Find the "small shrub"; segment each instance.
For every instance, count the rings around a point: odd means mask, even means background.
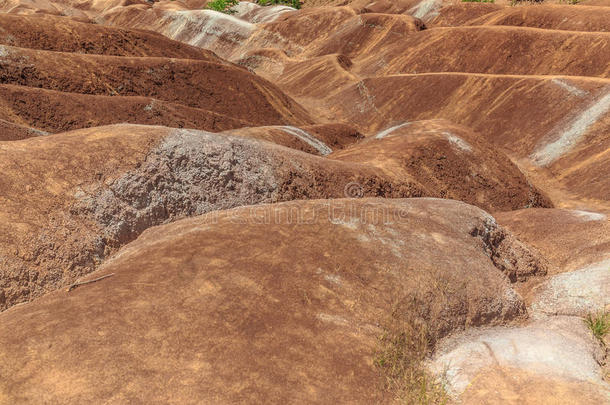
[[[206,8],[217,11],[227,14],[233,14],[237,11],[231,9],[239,3],[239,0],[213,0],[207,4]]]
[[[256,3],[262,6],[279,5],[284,5],[292,7],[296,9],[300,9],[301,8],[301,4],[299,0],[257,0]]]
[[[542,0],[511,0],[510,4],[513,6],[524,3],[531,3],[529,4],[536,3],[541,3],[544,1]]]
[[[603,312],[596,314],[588,314],[585,320],[586,324],[592,332],[595,337],[602,341],[606,335],[610,332],[610,312]]]

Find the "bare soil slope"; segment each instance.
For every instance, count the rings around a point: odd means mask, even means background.
[[[390,173],[416,178],[426,188],[431,195],[459,200],[480,206],[490,212],[536,206],[550,206],[549,200],[529,184],[522,172],[503,154],[491,147],[478,135],[467,129],[442,120],[432,120],[401,123],[381,131],[375,136],[332,154],[331,158],[346,161],[358,162],[381,168]]]
[[[309,198],[344,197],[346,184],[354,183],[363,196],[407,197],[424,195],[425,191],[415,180],[405,177],[398,178],[363,164],[338,162],[258,140],[200,131],[129,125],[119,125],[84,130],[11,142],[0,143],[0,166],[4,175],[0,182],[2,207],[0,211],[0,256],[2,260],[0,305],[4,308],[63,285],[92,270],[107,256],[151,226],[183,217],[236,206]],[[78,149],[79,154],[67,153]]]
[[[144,401],[282,403],[288,401],[315,403],[349,402],[354,403],[385,402],[391,398],[378,389],[381,379],[372,361],[380,326],[393,311],[409,322],[423,322],[439,337],[465,326],[502,323],[523,316],[523,304],[501,272],[522,271],[529,262],[534,273],[544,270],[528,250],[497,226],[485,212],[465,204],[446,200],[388,200],[368,199],[285,203],[222,211],[156,228],[147,231],[90,278],[114,274],[94,284],[52,293],[29,305],[13,308],[1,314],[0,346],[2,379],[0,387],[1,398],[21,401],[74,403]],[[516,265],[501,270],[489,259],[489,248],[500,262],[512,262]],[[503,235],[501,246],[489,246],[485,239],[491,235]]]

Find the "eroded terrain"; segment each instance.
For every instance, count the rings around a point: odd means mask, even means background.
[[[0,330],[0,403],[345,403],[610,404],[609,343],[610,312],[610,4],[607,0],[530,4],[460,2],[447,0],[351,1],[305,0],[301,9],[241,1],[230,14],[209,10],[205,0],[148,1],[140,0],[0,0]]]

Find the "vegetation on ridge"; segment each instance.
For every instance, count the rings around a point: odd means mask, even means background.
[[[207,4],[206,8],[217,11],[227,14],[233,14],[237,12],[232,8],[239,4],[239,0],[213,0]],[[297,9],[301,9],[301,2],[298,0],[256,0],[256,3],[261,6],[282,5],[289,6]]]
[[[277,5],[284,5],[292,7],[296,9],[300,9],[301,7],[301,2],[298,0],[257,0],[256,3],[262,6]]]
[[[239,0],[214,0],[210,2],[205,6],[209,9],[227,14],[234,14],[236,11],[232,8],[239,3]]]

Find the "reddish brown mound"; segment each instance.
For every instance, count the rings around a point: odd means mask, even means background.
[[[391,45],[387,43],[371,52],[367,53],[363,62],[363,71],[369,74],[423,73],[428,72],[460,72],[506,74],[587,76],[610,77],[610,33],[568,32],[516,27],[452,27],[424,30],[393,41]],[[383,66],[379,66],[379,58],[385,61]]]
[[[361,163],[380,168],[398,177],[405,175],[415,179],[426,189],[428,195],[464,201],[478,206],[490,212],[540,206],[545,207],[551,206],[549,200],[531,186],[521,171],[503,154],[494,149],[476,134],[464,127],[458,126],[442,120],[436,120],[399,124],[379,133],[376,137],[368,139],[331,155],[335,159]]]
[[[376,36],[364,33],[359,35],[358,28],[363,28],[362,18],[373,21],[392,20],[387,23],[402,31],[408,31],[414,28],[413,18],[405,16],[396,16],[360,17],[349,7],[327,7],[275,14],[272,22],[256,24],[228,15],[207,10],[182,10],[172,11],[159,8],[151,9],[129,7],[112,9],[103,16],[107,22],[119,26],[151,29],[177,40],[197,46],[214,50],[218,55],[230,60],[237,60],[244,57],[246,53],[266,48],[275,48],[282,49],[291,57],[306,52],[310,52],[320,46],[326,46],[327,42],[333,43],[335,47],[341,47],[336,28],[341,27],[348,29],[353,28],[357,30],[349,35],[355,39],[367,39],[368,43],[375,41]],[[214,32],[214,35],[205,35],[206,32]],[[311,35],[315,31],[315,40]]]
[[[484,235],[502,231],[484,211],[455,201],[421,199],[392,201],[368,199],[300,202],[243,208],[215,213],[149,230],[109,261],[94,278],[109,274],[113,276],[68,292],[60,291],[0,314],[0,392],[5,401],[66,403],[152,401],[191,403],[376,403],[389,401],[391,396],[384,393],[373,360],[381,325],[392,313],[401,321],[425,324],[436,338],[465,326],[504,323],[523,315],[524,307],[503,275],[491,262]],[[528,250],[505,234],[505,250],[498,253],[498,259],[520,266],[524,261],[540,264]]]
[[[103,23],[126,27],[153,30],[173,39],[196,46],[209,49],[213,49],[216,54],[229,60],[231,55],[250,35],[254,29],[255,25],[231,15],[204,9],[186,10],[179,3],[175,3],[176,7],[170,7],[165,2],[165,6],[143,7],[117,7],[103,14]]]
[[[327,155],[333,151],[341,149],[363,138],[361,134],[352,127],[342,124],[319,124],[321,125],[305,126],[300,128],[289,126],[251,127],[228,131],[225,133],[232,135],[265,140],[294,149],[318,155]]]
[[[606,32],[610,31],[610,21],[607,8],[590,6],[566,7],[567,6],[545,4],[544,6],[526,6],[505,8],[495,13],[486,15],[477,19],[473,19],[469,24],[476,25],[504,25],[521,26],[559,30],[580,31],[601,31]]]
[[[74,19],[87,22],[91,21],[91,17],[95,17],[105,10],[111,9],[118,6],[139,5],[151,5],[145,0],[107,0],[103,1],[95,0],[3,0],[0,4],[0,9],[15,14],[46,14],[62,16],[69,16]]]
[[[328,37],[333,35],[336,28],[347,21],[351,21],[356,23],[357,19],[356,13],[349,7],[322,7],[316,8],[304,9],[297,13],[292,13],[280,16],[276,21],[262,25],[263,30],[277,36],[278,34],[285,41],[290,41],[294,46],[302,48],[309,47],[314,41],[320,44],[325,43]],[[315,33],[315,37],[312,37],[312,33]],[[267,37],[261,36],[262,40]]]
[[[203,109],[190,107],[153,98],[133,96],[125,97],[88,95],[47,90],[21,86],[0,85],[0,113],[6,119],[27,127],[33,127],[53,133],[76,129],[122,123],[160,125],[169,127],[202,129],[216,132],[236,128],[277,123],[283,123],[258,115],[252,115],[248,117],[251,121],[242,120]],[[33,136],[31,132],[20,130],[21,138]],[[286,118],[287,123],[299,125],[302,121]],[[5,140],[15,139],[3,133],[0,139]]]
[[[605,79],[457,74],[426,74],[394,76],[366,79],[332,96],[320,110],[320,115],[335,116],[353,123],[364,133],[382,130],[396,123],[441,117],[466,125],[482,135],[490,144],[505,149],[510,157],[516,160],[529,172],[539,171],[533,164],[551,168],[536,174],[535,184],[556,203],[569,200],[577,201],[582,192],[589,196],[594,204],[606,205],[609,197],[606,176],[608,158],[605,158],[608,145],[607,129],[610,122],[610,81]],[[575,202],[570,206],[580,206]]]
[[[443,6],[439,11],[439,15],[433,18],[428,24],[430,26],[454,26],[467,25],[469,21],[476,20],[480,17],[490,15],[497,15],[494,12],[501,10],[505,10],[505,7],[501,5],[492,3],[474,3],[463,2],[459,3],[449,4]]]
[[[468,126],[492,143],[509,151],[511,156],[518,157],[529,156],[555,131],[569,128],[571,118],[577,117],[599,99],[607,94],[610,80],[574,77],[546,77],[445,73],[399,75],[366,79],[346,89],[329,99],[327,104],[338,117],[352,123],[365,133],[377,132],[395,123],[440,117]],[[607,113],[596,123],[588,127],[586,131],[598,131],[601,136],[605,125],[595,126],[609,117]]]
[[[199,131],[128,125],[119,125],[78,131],[0,144],[0,230],[0,309],[37,296],[93,270],[100,261],[119,246],[132,240],[146,228],[182,217],[243,205],[311,198],[334,198],[344,196],[346,185],[356,183],[360,193],[369,196],[402,197],[423,195],[416,182],[404,177],[397,179],[376,168],[322,158],[261,141]]]
[[[278,78],[278,84],[285,91],[293,96],[303,99],[313,99],[313,103],[319,104],[318,100],[330,97],[338,92],[343,88],[358,81],[358,77],[351,72],[352,61],[344,55],[327,55],[319,57],[312,58],[299,62],[286,63],[280,78]]]
[[[163,11],[159,9],[125,8],[113,9],[104,16],[113,25],[152,29],[176,40],[205,48],[212,49],[218,54],[230,60],[239,60],[250,55],[257,55],[261,49],[280,49],[292,57],[303,55],[320,55],[338,53],[354,54],[367,52],[372,47],[390,43],[424,27],[419,19],[404,15],[370,14],[357,15],[351,7],[322,7],[324,8],[302,10],[298,12],[279,12],[274,15],[271,22],[254,24],[235,17],[204,10]],[[202,35],[206,32],[214,32],[214,35]]]
[[[515,234],[519,239],[536,248],[560,271],[570,271],[603,261],[610,251],[610,223],[607,214],[578,210],[542,209],[529,209],[496,214],[497,221]]]
[[[122,96],[145,96],[206,110],[238,120],[255,123],[259,125],[288,123],[295,124],[311,124],[311,120],[301,107],[269,82],[241,68],[231,65],[192,60],[159,58],[134,58],[110,56],[86,55],[32,50],[3,46],[1,50],[0,83],[15,84],[65,92],[99,95]]]
[[[395,42],[403,39],[411,33],[416,32],[424,28],[423,23],[418,19],[404,15],[370,14],[363,14],[349,19],[335,27],[333,33],[326,38],[316,40],[311,46],[310,55],[321,55],[338,53],[353,56],[363,54],[370,54],[374,48],[383,48]],[[290,17],[295,20],[299,15],[295,14]]]
[[[8,14],[0,14],[0,44],[9,45],[19,47],[54,51],[123,56],[157,56],[205,60],[220,63],[220,59],[211,52],[190,46],[167,38],[156,33],[134,30],[129,30],[90,24],[80,23],[68,18],[48,15],[32,16],[20,16]]]

